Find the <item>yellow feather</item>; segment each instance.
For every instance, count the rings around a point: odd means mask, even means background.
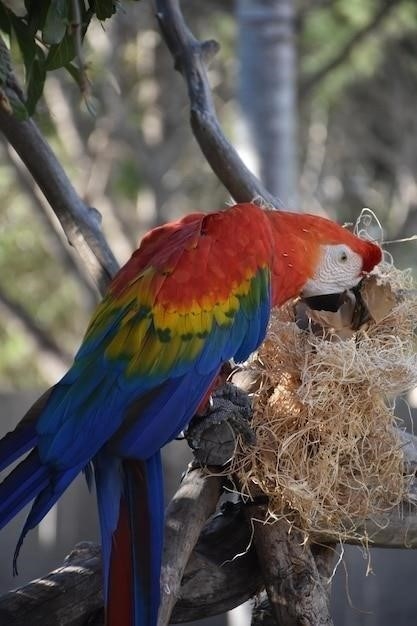
[[[180,337],[177,335],[164,345],[164,346],[159,363],[160,367],[163,371],[167,371],[172,368],[181,356],[181,353],[184,349],[184,344]]]
[[[201,314],[201,322],[200,320],[201,327],[200,332],[203,333],[210,333],[212,329],[213,323],[213,316],[212,311],[208,310],[203,310]]]
[[[127,339],[130,333],[130,328],[126,325],[119,328],[116,334],[108,346],[105,352],[106,355],[110,360],[118,358],[124,354],[124,348],[127,342]]]
[[[143,374],[149,374],[161,360],[162,353],[164,345],[168,345],[162,343],[154,333],[148,336],[148,341],[145,342],[143,350],[141,354],[141,358],[137,360],[137,372]]]
[[[224,308],[224,304],[219,304],[214,306],[213,311],[214,318],[216,321],[218,325],[222,326],[229,325],[231,320],[226,316]]]
[[[240,307],[240,303],[238,298],[234,295],[231,295],[228,300],[229,310],[232,310],[236,312],[238,311]]]
[[[175,331],[178,324],[178,320],[179,316],[177,311],[172,309],[168,309],[161,305],[156,305],[153,309],[153,313],[154,323],[155,327],[159,329],[164,329],[168,328],[172,331]]]
[[[138,353],[141,349],[152,320],[150,318],[146,318],[137,323],[136,323],[133,329],[131,335],[130,354],[132,355]]]
[[[238,296],[244,296],[248,294],[250,287],[250,281],[249,279],[245,279],[238,287],[234,293]]]

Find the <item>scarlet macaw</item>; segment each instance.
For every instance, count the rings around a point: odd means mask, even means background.
[[[340,292],[357,284],[381,259],[381,249],[376,244],[360,239],[335,223],[321,217],[266,210],[248,202],[211,214],[195,213],[151,231],[111,283],[107,294],[95,313],[71,368],[55,387],[46,402],[0,441],[0,468],[4,468],[27,451],[31,452],[0,485],[0,527],[4,526],[28,502],[35,499],[16,548],[15,561],[25,534],[37,525],[79,472],[93,466],[101,529],[107,626],[155,626],[157,620],[164,512],[160,449],[186,426],[213,383],[223,363],[232,358],[242,362],[261,344],[266,332],[271,309],[300,294],[307,296]]]

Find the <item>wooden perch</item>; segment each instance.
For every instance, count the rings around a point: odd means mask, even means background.
[[[169,505],[166,513],[165,536],[165,543],[161,576],[161,584],[162,594],[159,612],[158,626],[168,626],[172,611],[180,595],[181,583],[185,569],[202,530],[207,520],[215,511],[221,490],[222,478],[214,476],[208,480],[203,470],[197,468],[189,471]]]
[[[0,598],[0,623],[9,626],[50,626],[63,625],[80,626],[87,623],[86,616],[100,610],[103,605],[100,548],[88,543],[78,545],[66,559],[62,567],[55,570],[42,579],[35,580],[22,588],[9,592]]]
[[[185,559],[182,554],[184,547],[188,551],[205,517],[213,507],[218,495],[221,479],[217,476],[204,475],[201,470],[188,472],[172,505],[168,510],[166,522],[168,541],[174,543],[165,552],[164,584],[170,585],[165,614],[169,613],[174,597],[179,596],[171,620],[175,624],[222,613],[239,605],[259,592],[263,585],[263,577],[259,563],[259,552],[269,557],[261,559],[272,571],[264,573],[273,589],[280,589],[291,595],[292,586],[296,589],[301,579],[311,591],[310,598],[319,598],[320,613],[311,605],[310,615],[319,614],[326,620],[326,597],[318,575],[328,577],[331,560],[312,546],[315,563],[311,560],[310,548],[305,548],[297,533],[287,535],[288,528],[256,525],[254,534],[245,517],[261,518],[253,505],[229,504],[210,518],[205,526],[186,566],[179,590],[176,576],[171,578],[171,564],[178,562],[182,569]],[[79,626],[86,623],[87,616],[95,616],[90,623],[99,626],[101,618],[101,571],[99,559],[99,548],[82,543],[70,556],[64,565],[47,576],[0,598],[0,622],[13,626],[26,626],[29,613],[31,626],[46,626],[58,623],[62,626]],[[361,522],[359,532],[368,534],[370,546],[417,548],[417,507],[407,502],[402,506],[376,519]],[[417,438],[404,433],[404,451],[409,470],[416,471]],[[334,544],[334,537],[321,533],[313,533],[310,539],[321,544]],[[291,560],[296,558],[299,565],[295,570],[283,568],[282,553]],[[417,480],[411,486],[410,496],[413,500],[417,489]],[[279,552],[277,561],[270,556],[273,549]],[[189,520],[189,511],[196,511],[194,521]],[[352,538],[345,543],[359,543]],[[186,536],[188,532],[194,533],[190,539]],[[267,531],[262,537],[258,533]],[[84,621],[79,617],[82,612]],[[182,525],[191,524],[191,528]]]
[[[261,522],[266,514],[266,507],[257,506],[253,512],[249,507],[247,515],[253,526],[254,543],[273,615],[280,626],[331,626],[332,622],[329,610],[329,599],[327,590],[319,574],[315,560],[309,545],[305,545],[304,537],[300,531],[290,528],[286,520],[280,520],[273,524],[266,524]]]

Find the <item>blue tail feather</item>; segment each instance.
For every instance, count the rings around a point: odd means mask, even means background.
[[[134,626],[153,626],[157,623],[158,611],[160,600],[160,575],[162,555],[164,526],[163,478],[160,453],[158,452],[144,462],[134,461],[126,461],[124,465],[127,487],[127,496],[131,527],[134,606]],[[146,554],[143,553],[146,545]]]
[[[102,555],[104,578],[104,593],[106,601],[108,586],[108,580],[113,539],[113,535],[117,528],[120,510],[120,502],[123,495],[122,461],[118,458],[101,452],[93,459],[94,475],[100,524],[102,551]]]

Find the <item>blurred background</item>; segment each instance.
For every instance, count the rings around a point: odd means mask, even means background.
[[[268,188],[288,208],[327,215],[341,222],[354,222],[363,207],[370,207],[383,225],[386,240],[417,234],[417,3],[412,0],[208,0],[203,2],[184,0],[181,4],[190,27],[200,39],[215,38],[222,48],[210,67],[209,76],[221,125],[250,168],[262,178]],[[193,210],[211,211],[231,201],[203,157],[190,131],[186,91],[157,29],[150,2],[121,2],[117,15],[103,25],[96,21],[89,27],[84,51],[91,87],[86,97],[81,97],[74,82],[62,71],[48,73],[44,95],[37,108],[36,121],[51,144],[81,197],[102,214],[104,231],[120,263],[126,261],[144,232],[153,226]],[[66,372],[98,297],[78,259],[67,244],[57,222],[9,145],[0,137],[0,416],[2,434],[12,427],[39,394]],[[360,549],[347,549],[334,581],[334,613],[336,626],[384,626],[396,621],[397,626],[408,626],[416,622],[417,605],[413,574],[417,569],[417,555],[410,551],[371,551],[371,569]],[[11,580],[11,561],[20,520],[0,532],[0,593],[57,566],[78,540],[97,540],[94,500],[80,480],[70,488],[64,500],[27,539],[20,560],[20,577]],[[171,493],[188,458],[185,443],[174,442],[165,456],[169,469]],[[416,242],[389,246],[397,266],[417,268]],[[248,611],[241,610],[228,617],[230,626],[246,626]],[[412,410],[417,401],[417,393],[408,398]],[[223,618],[210,624],[226,624]],[[18,7],[19,1],[4,3]]]

